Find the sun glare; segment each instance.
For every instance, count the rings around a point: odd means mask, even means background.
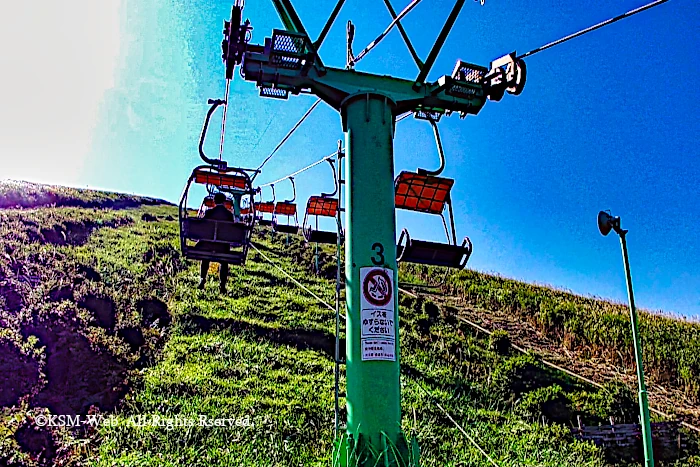
[[[69,2],[16,2],[4,9],[7,18],[13,18],[0,28],[0,41],[4,49],[2,55],[3,70],[0,91],[0,179],[10,178],[63,184],[79,183],[82,166],[90,148],[93,127],[104,91],[114,86],[114,77],[119,49],[120,0],[73,0]]]

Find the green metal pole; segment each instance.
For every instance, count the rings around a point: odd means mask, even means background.
[[[643,366],[643,357],[638,328],[637,316],[633,292],[626,240],[626,231],[622,229],[619,233],[625,269],[632,327],[639,392],[639,403],[641,415],[642,436],[644,447],[645,467],[653,467],[654,465],[651,428],[647,394]]]
[[[393,176],[393,134],[394,126],[393,103],[383,95],[362,93],[348,97],[340,107],[346,139],[346,260],[345,264],[346,296],[346,323],[347,429],[334,458],[335,466],[399,466],[418,465],[412,461],[405,437],[401,430],[400,386],[396,246],[396,233]],[[367,338],[366,320],[372,311],[367,309],[367,280],[361,281],[362,274],[375,278],[386,285],[391,281],[393,286],[385,289],[383,296],[393,296],[385,311],[392,322],[388,327],[390,335],[380,341]],[[390,280],[378,279],[377,274]]]
[[[236,218],[240,218],[241,206],[242,194],[240,193],[233,193],[232,195],[233,199],[233,203],[234,217]]]

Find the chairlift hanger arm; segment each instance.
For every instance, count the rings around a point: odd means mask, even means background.
[[[336,154],[335,152],[309,165],[290,174],[282,178],[280,178],[272,182],[265,184],[259,185],[259,188],[264,187],[281,182],[288,178],[293,177],[314,167],[324,162]]]
[[[296,189],[294,179],[295,178],[290,176],[289,179],[292,185],[293,191],[293,198],[285,202],[292,203],[296,200]]]
[[[336,171],[335,162],[332,158],[329,158],[325,160],[330,164],[333,174],[334,185],[335,189],[332,193],[323,193],[322,192],[321,197],[328,198],[335,196],[338,192],[339,187],[337,175]]]
[[[199,153],[202,160],[208,164],[225,169],[226,167],[226,162],[221,160],[209,158],[204,152],[203,147],[204,142],[211,117],[218,107],[225,104],[225,100],[219,99],[209,99],[208,102],[211,106],[207,113],[200,136],[199,145]]]
[[[443,171],[445,167],[446,163],[445,157],[437,124],[435,120],[431,118],[428,118],[433,130],[435,138],[436,144],[440,159],[440,165],[438,169],[434,171],[429,171],[421,168],[417,169],[417,173],[423,175],[435,176],[439,176]]]

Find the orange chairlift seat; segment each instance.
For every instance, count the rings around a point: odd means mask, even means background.
[[[332,168],[335,185],[335,190],[331,193],[323,193],[319,196],[313,196],[308,199],[302,230],[305,238],[308,243],[316,243],[337,244],[338,240],[338,235],[340,235],[340,242],[343,243],[344,239],[344,235],[338,212],[338,198],[334,198],[338,192],[338,182],[335,167],[332,159],[327,159]],[[333,217],[336,219],[337,231],[327,231],[319,230],[318,225],[318,217]],[[315,216],[316,221],[315,228],[310,225],[310,216]]]
[[[472,252],[472,244],[469,238],[465,237],[460,246],[456,242],[456,235],[450,195],[454,180],[437,176],[444,170],[445,160],[435,121],[430,120],[435,132],[437,145],[441,160],[441,166],[437,171],[431,172],[419,168],[416,173],[404,171],[399,174],[395,181],[395,204],[396,208],[437,215],[441,217],[447,238],[447,243],[412,239],[407,229],[403,229],[399,238],[397,246],[397,261],[458,268],[464,268],[467,263]],[[445,205],[448,209],[451,229],[449,231],[444,214]]]
[[[273,225],[273,230],[276,232],[291,234],[297,234],[299,229],[297,213],[297,206],[295,202],[296,196],[296,190],[293,176],[289,177],[293,190],[293,196],[291,199],[277,202],[274,209],[274,215],[275,219]],[[278,222],[279,216],[286,216],[286,224]]]
[[[200,208],[200,214],[202,214],[197,217],[202,217],[206,209],[210,209],[215,207],[216,205],[214,201],[214,195],[210,194],[204,198],[202,204]],[[230,198],[228,196],[224,204],[225,208],[233,213],[233,200]]]
[[[245,263],[256,216],[250,216],[245,222],[235,221],[223,221],[190,216],[187,207],[187,202],[190,189],[193,184],[206,185],[209,194],[203,202],[204,206],[208,203],[207,199],[216,191],[230,195],[228,199],[233,207],[232,197],[244,199],[251,205],[254,194],[250,173],[257,173],[253,170],[227,167],[226,161],[207,158],[203,150],[203,144],[211,115],[225,101],[217,100],[210,100],[211,107],[207,114],[200,138],[199,150],[200,156],[206,163],[195,168],[188,179],[179,204],[180,242],[182,254],[185,258],[193,260],[205,260],[236,265],[241,265]]]
[[[263,202],[255,203],[255,209],[259,215],[259,217],[257,220],[258,224],[262,226],[272,226],[274,222],[275,194],[274,185],[270,185],[272,192],[272,201],[268,202]],[[265,213],[271,214],[269,219],[265,219],[263,215]],[[259,192],[260,194],[260,188],[258,188]]]

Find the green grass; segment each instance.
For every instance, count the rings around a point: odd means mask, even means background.
[[[54,208],[0,212],[0,286],[8,298],[0,306],[0,345],[30,380],[24,395],[0,411],[0,464],[20,467],[46,465],[46,452],[31,449],[32,417],[57,407],[114,416],[112,424],[82,431],[59,428],[40,431],[56,465],[126,466],[329,466],[333,440],[333,379],[334,313],[306,294],[253,250],[245,269],[232,267],[228,294],[220,295],[212,277],[205,291],[197,291],[198,265],[179,258],[175,207],[145,206],[125,210]],[[500,466],[606,466],[604,455],[594,446],[574,440],[567,428],[580,416],[587,424],[604,423],[610,415],[620,421],[635,420],[635,397],[624,385],[611,384],[601,391],[541,366],[536,356],[512,353],[506,336],[478,334],[426,298],[400,297],[403,430],[419,440],[422,466],[484,466],[491,465],[435,404],[439,403]],[[255,239],[261,251],[325,301],[334,302],[335,268],[332,248],[321,252],[322,275],[311,274],[312,251],[295,236],[288,246],[283,237],[272,238],[266,234]],[[462,272],[447,279],[450,287],[481,305],[504,306],[508,294],[498,278]],[[166,418],[224,418],[249,422],[251,426],[225,427],[134,426],[131,420],[155,415]],[[66,370],[73,379],[93,384],[60,386],[56,363],[62,357],[73,363]],[[404,269],[400,280],[421,284],[429,278],[425,270]],[[700,465],[693,456],[666,465]],[[540,296],[566,297],[562,292],[549,291]],[[37,363],[39,375],[33,381],[31,361]],[[527,294],[513,295],[530,304]],[[589,328],[576,337],[591,335]],[[692,440],[691,453],[698,452]]]
[[[624,305],[596,298],[579,296],[567,292],[467,270],[449,274],[445,282],[440,284],[446,293],[463,298],[467,304],[491,310],[501,310],[515,317],[529,321],[548,336],[570,350],[578,350],[590,357],[601,357],[610,364],[617,365],[634,372],[634,357],[628,308]],[[642,310],[639,314],[639,325],[643,351],[645,372],[650,380],[668,387],[676,387],[682,390],[685,396],[696,403],[700,401],[700,323]],[[412,265],[402,268],[407,273],[433,283],[437,272],[434,268]]]

